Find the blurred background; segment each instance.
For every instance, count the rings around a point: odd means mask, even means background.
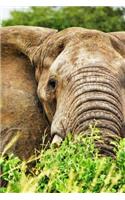
[[[2,22],[2,26],[19,25],[26,25],[37,26],[53,28],[60,30],[71,26],[88,28],[93,29],[98,29],[106,32],[113,31],[124,31],[125,29],[125,7],[31,7],[25,8],[21,7],[23,8],[14,8],[8,9],[4,8],[3,13]]]

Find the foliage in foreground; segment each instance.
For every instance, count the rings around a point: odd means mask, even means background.
[[[125,8],[121,7],[81,7],[49,7],[39,7],[36,6],[32,7],[28,8],[30,9],[18,10],[13,10],[9,19],[3,20],[2,24],[3,26],[22,25],[38,26],[45,27],[54,28],[60,30],[64,29],[65,28],[74,26],[77,27],[82,27],[90,29],[98,29],[106,32],[115,31],[121,31],[125,30]]]
[[[6,186],[4,185],[1,187],[0,192],[83,192],[125,192],[125,139],[122,139],[117,146],[116,159],[109,157],[101,157],[98,152],[94,145],[94,141],[99,139],[96,133],[96,128],[94,131],[92,130],[91,136],[86,138],[81,135],[73,139],[70,134],[65,140],[60,147],[52,146],[47,150],[42,150],[39,157],[35,157],[31,159],[26,162],[22,161],[17,157],[10,155],[7,159],[3,156],[0,157],[0,164],[2,171],[1,178],[2,182],[6,182]],[[32,167],[29,165],[33,159],[35,164],[32,164]]]

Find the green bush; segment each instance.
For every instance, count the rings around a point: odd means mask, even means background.
[[[37,26],[53,28],[60,30],[64,29],[65,28],[74,26],[77,27],[81,27],[93,29],[98,29],[106,32],[113,31],[121,31],[125,30],[125,8],[121,7],[68,7],[39,7],[35,6],[37,7],[32,7],[28,8],[30,9],[17,11],[18,10],[13,10],[9,19],[4,20],[2,24],[3,26],[18,25],[26,25]]]
[[[30,158],[28,161],[22,161],[18,158],[13,155],[11,155],[7,158],[1,155],[0,162],[2,172],[1,179],[6,182],[6,186],[1,187],[1,192],[65,192],[79,192],[83,193],[88,192],[125,192],[125,139],[121,139],[121,141],[115,146],[117,147],[116,154],[116,158],[100,156],[98,150],[95,146],[95,141],[99,140],[100,136],[97,136],[97,129],[93,130],[90,137],[84,137],[80,135],[74,138],[69,134],[62,144],[58,147],[53,145],[47,150],[42,150],[39,156]],[[31,168],[31,163],[33,163]]]

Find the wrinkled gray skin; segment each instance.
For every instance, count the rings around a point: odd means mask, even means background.
[[[38,77],[38,95],[44,105],[45,110],[49,119],[51,122],[51,134],[54,138],[54,142],[58,142],[61,137],[63,140],[70,130],[73,134],[83,133],[88,135],[89,125],[96,122],[96,126],[100,128],[102,138],[104,143],[97,142],[97,146],[99,146],[101,153],[104,154],[113,155],[113,146],[109,143],[121,137],[124,137],[125,103],[125,32],[113,33],[109,34],[94,30],[89,30],[81,28],[69,28],[53,35],[48,41],[49,48],[42,48],[45,56],[41,57],[41,62],[40,69],[42,65],[41,76]]]
[[[113,148],[110,142],[116,140],[120,137],[124,137],[125,105],[125,32],[110,33],[106,33],[94,30],[90,30],[81,28],[69,28],[59,32],[52,30],[52,32],[43,37],[43,33],[45,29],[41,29],[41,37],[35,35],[36,35],[32,27],[32,34],[29,34],[31,30],[26,35],[23,27],[15,27],[13,28],[18,36],[18,40],[11,31],[11,27],[6,30],[7,39],[5,41],[10,45],[16,46],[17,49],[28,57],[35,67],[35,76],[38,83],[37,93],[46,113],[46,114],[51,125],[51,134],[54,142],[62,141],[70,130],[74,134],[82,133],[89,134],[89,125],[96,121],[96,126],[100,128],[104,143],[97,143],[102,154],[113,155]],[[27,117],[27,125],[34,121],[29,119]],[[9,29],[11,34],[7,35]],[[4,139],[7,136],[3,136]]]

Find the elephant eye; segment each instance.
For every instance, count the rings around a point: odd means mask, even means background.
[[[54,79],[50,79],[48,82],[48,88],[49,90],[53,90],[53,92],[56,88],[57,84],[57,80]]]

